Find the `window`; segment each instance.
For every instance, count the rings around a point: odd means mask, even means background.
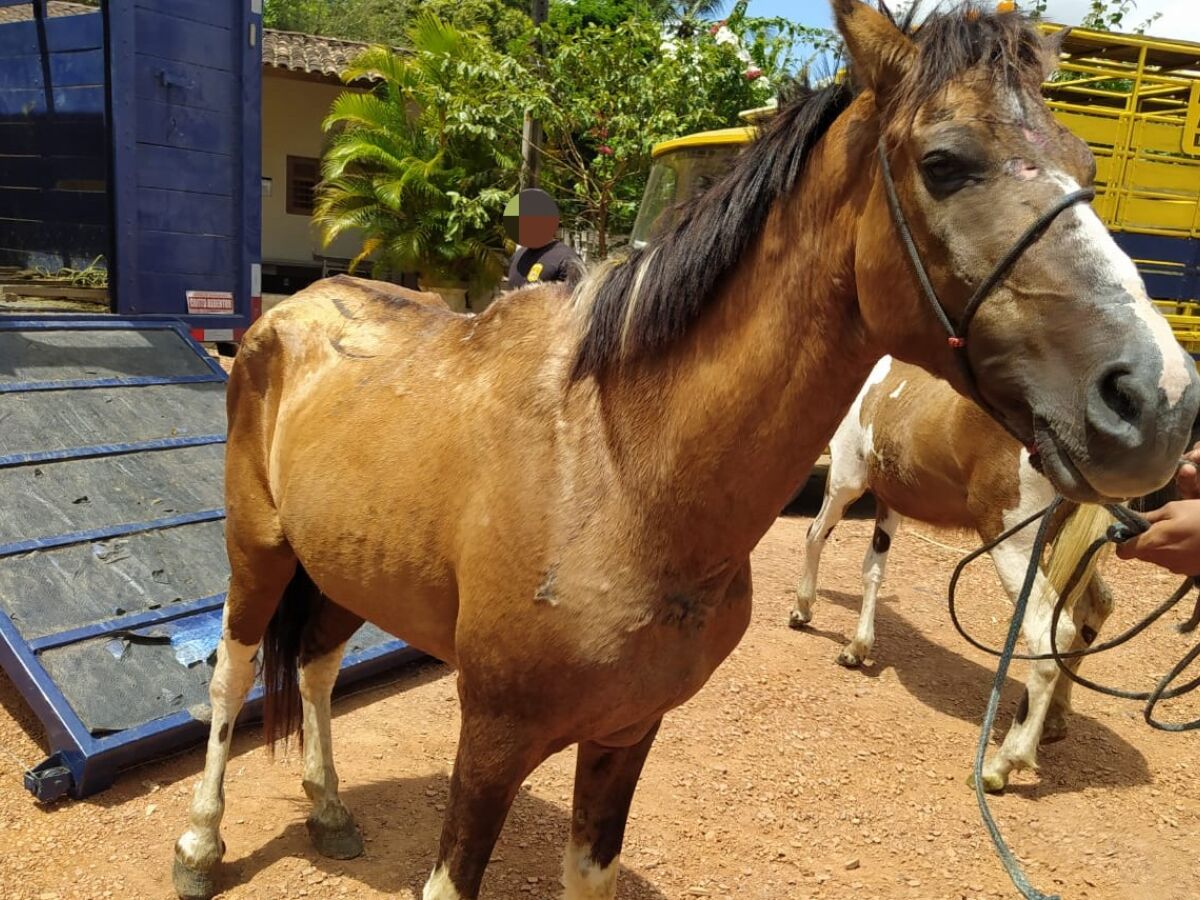
[[[287,156],[287,176],[286,209],[287,214],[310,215],[313,213],[315,188],[320,180],[319,159]]]

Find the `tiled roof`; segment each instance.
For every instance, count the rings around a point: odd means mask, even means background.
[[[263,62],[265,66],[296,72],[329,76],[336,78],[346,69],[350,61],[362,52],[368,45],[363,43],[313,35],[269,29],[263,29]]]
[[[263,29],[262,56],[264,66],[307,74],[338,78],[352,59],[366,48],[367,44],[328,37],[270,29]],[[47,7],[50,18],[97,12],[97,7],[61,0],[49,0]],[[0,7],[0,24],[29,20],[32,16],[32,2],[13,6]]]
[[[68,16],[98,11],[98,7],[70,2],[61,2],[61,0],[48,0],[48,17],[55,17]],[[24,3],[14,6],[0,7],[0,24],[10,23],[29,20],[33,18],[33,3]]]

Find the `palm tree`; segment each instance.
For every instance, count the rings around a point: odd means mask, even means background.
[[[427,285],[466,282],[478,287],[496,284],[503,272],[505,243],[501,223],[504,204],[517,185],[522,107],[517,87],[523,76],[516,64],[495,52],[481,35],[452,28],[433,15],[418,15],[408,32],[409,50],[400,52],[373,46],[356,59],[343,77],[348,81],[366,78],[376,82],[371,93],[344,93],[337,99],[323,125],[329,136],[313,218],[327,244],[346,231],[361,235],[363,241],[350,269],[370,259],[377,276],[417,271]]]

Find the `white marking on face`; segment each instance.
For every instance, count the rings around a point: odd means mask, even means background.
[[[463,900],[450,878],[448,872],[444,867],[439,865],[433,871],[423,890],[422,900]]]
[[[904,380],[896,387],[897,388],[888,395],[890,399],[897,399],[900,395],[908,381]]]
[[[1100,218],[1089,204],[1077,203],[1063,215],[1074,215],[1081,227],[1080,238],[1088,264],[1103,278],[1119,284],[1132,298],[1131,311],[1143,323],[1158,347],[1162,364],[1159,386],[1172,409],[1179,401],[1192,381],[1188,360],[1165,319],[1150,300],[1141,276],[1131,258],[1121,250]],[[1066,194],[1077,190],[1081,187],[1075,180],[1062,173],[1046,173]]]
[[[600,868],[592,858],[590,848],[580,846],[570,841],[567,847],[564,859],[563,884],[565,891],[563,900],[611,900],[615,895],[617,873],[620,863],[615,859],[606,867]]]

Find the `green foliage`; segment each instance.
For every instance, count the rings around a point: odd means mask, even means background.
[[[1078,23],[1080,27],[1100,31],[1130,32],[1142,34],[1163,15],[1158,11],[1136,25],[1127,21],[1137,7],[1137,0],[1091,0],[1089,7],[1082,20]],[[1031,2],[1018,4],[1027,14],[1036,19],[1046,18],[1049,0],[1031,0]]]
[[[1092,0],[1089,11],[1080,23],[1081,27],[1103,31],[1118,31],[1131,30],[1135,33],[1141,34],[1162,15],[1161,11],[1156,13],[1136,25],[1127,25],[1126,21],[1137,5],[1136,0]]]
[[[745,2],[740,2],[725,22],[715,23],[684,19],[668,30],[649,18],[631,19],[610,26],[592,25],[571,36],[553,35],[547,39],[546,88],[555,103],[545,125],[548,136],[543,180],[562,205],[567,225],[596,229],[603,254],[608,233],[626,231],[631,227],[650,166],[650,150],[656,142],[698,131],[739,125],[738,112],[764,105],[774,94],[779,79],[795,69],[806,42],[810,54],[829,34],[781,20],[752,19],[745,14]]]
[[[354,40],[387,40],[388,34],[380,32],[383,9],[387,4],[378,0],[264,0],[263,21],[265,26],[282,30],[339,37]]]
[[[671,0],[577,0],[573,2],[562,2],[550,3],[548,21],[553,32],[566,35],[578,32],[591,25],[614,27],[621,23],[635,18],[650,21],[665,21],[675,15],[675,8]]]
[[[548,22],[540,31],[546,57],[532,57],[522,34],[519,56],[496,49],[496,33],[460,27],[427,11],[417,15],[396,42],[408,50],[399,54],[378,46],[363,54],[345,75],[346,80],[369,77],[378,85],[370,94],[346,93],[337,100],[324,125],[330,135],[314,217],[327,243],[345,232],[362,235],[356,266],[369,259],[378,275],[420,271],[427,280],[467,280],[479,286],[500,277],[506,250],[501,223],[504,203],[518,187],[521,125],[527,110],[544,125],[543,185],[561,202],[565,226],[597,229],[603,254],[608,233],[630,228],[649,168],[651,146],[662,140],[702,130],[739,124],[738,112],[767,103],[779,79],[797,64],[799,46],[807,40],[814,48],[825,35],[781,21],[747,18],[743,1],[723,24],[681,18],[666,26],[646,10],[611,24],[575,18]],[[459,11],[466,15],[472,2],[489,3],[493,0],[462,0]]]
[[[487,34],[495,47],[505,47],[529,33],[528,3],[523,0],[264,0],[264,25],[273,28],[397,46],[404,44],[409,26],[420,14],[431,14],[460,30],[471,29]]]
[[[323,162],[314,219],[327,243],[346,232],[362,234],[363,242],[354,266],[369,258],[380,276],[420,271],[428,282],[466,281],[478,286],[496,282],[504,270],[505,247],[501,221],[503,205],[516,188],[522,117],[527,105],[539,111],[546,106],[538,86],[516,62],[495,50],[482,35],[453,28],[429,13],[417,16],[404,38],[410,52],[398,54],[380,46],[366,51],[343,76],[348,80],[367,77],[378,80],[375,90],[367,94],[348,92],[338,98],[324,124],[331,137]]]

